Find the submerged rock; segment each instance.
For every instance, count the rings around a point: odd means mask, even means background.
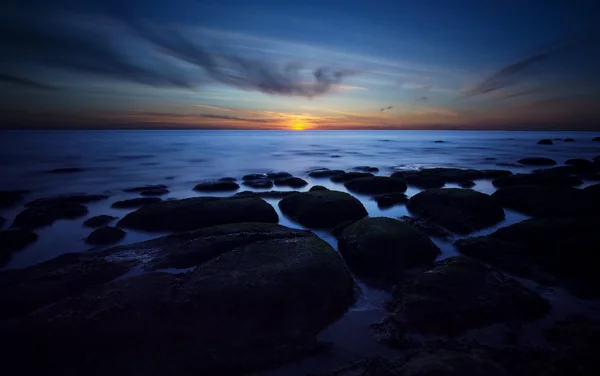
[[[117,218],[112,216],[106,215],[98,215],[100,216],[96,216],[89,218],[82,224],[86,227],[94,228],[98,227],[105,226]]]
[[[268,172],[265,176],[269,179],[276,179],[291,178],[292,176],[293,175],[287,172]]]
[[[320,168],[313,170],[309,171],[308,175],[311,177],[316,178],[323,178],[332,177],[336,175],[344,173],[344,171],[342,170],[331,170],[327,168]]]
[[[241,187],[236,182],[228,180],[220,180],[216,181],[207,181],[197,184],[194,188],[195,191],[203,192],[208,191],[233,191],[238,189]]]
[[[421,192],[414,196],[408,201],[407,206],[410,211],[417,216],[442,226],[454,232],[464,234],[485,228],[493,225],[504,219],[504,211],[499,203],[495,199],[490,196],[470,189],[448,188],[441,188],[437,189],[431,189]]]
[[[360,201],[354,197],[344,192],[326,190],[320,191],[304,192],[287,196],[279,202],[279,206],[282,212],[301,224],[308,227],[323,228],[331,228],[345,221],[360,219],[368,215],[366,210]]]
[[[62,219],[74,219],[88,215],[88,209],[83,205],[75,203],[61,203],[63,204],[41,205],[35,205],[27,208],[19,213],[15,218],[12,226],[28,229],[33,229],[51,225],[57,220]]]
[[[84,169],[83,168],[75,167],[71,167],[67,168],[59,168],[51,170],[45,171],[48,173],[62,174],[69,173],[76,173],[84,171]]]
[[[582,190],[567,186],[524,185],[520,186],[511,186],[499,189],[491,195],[506,208],[510,208],[531,216],[546,217],[558,217],[581,216],[588,214],[593,214],[598,208]]]
[[[11,206],[22,200],[24,195],[30,192],[26,190],[5,190],[0,192],[0,208],[6,208]]]
[[[552,140],[548,139],[543,139],[537,142],[538,145],[551,145],[553,144]]]
[[[247,180],[242,183],[244,185],[252,188],[259,189],[268,189],[273,187],[273,183],[271,180],[265,179],[253,179],[251,180]]]
[[[374,196],[374,198],[380,208],[388,208],[397,205],[404,204],[408,201],[408,197],[403,193],[395,192],[397,193],[386,193]]]
[[[354,179],[346,182],[345,187],[349,190],[357,193],[368,194],[373,194],[373,195],[386,193],[399,192],[405,192],[407,188],[406,182],[402,179],[379,176],[373,176],[371,177],[366,177]]]
[[[365,172],[374,173],[379,172],[379,168],[370,166],[357,166],[353,168],[353,170]]]
[[[229,223],[250,222],[260,222],[275,223],[279,220],[277,214],[271,205],[259,198],[253,197],[234,197],[229,198],[203,197],[163,201],[145,206],[127,215],[118,222],[117,226],[147,231],[185,231],[205,227]]]
[[[526,165],[544,166],[551,165],[556,165],[557,163],[556,161],[548,158],[538,157],[531,157],[527,158],[524,158],[517,161],[519,163]]]
[[[111,205],[112,208],[127,209],[135,208],[139,208],[150,204],[157,203],[162,201],[162,199],[157,197],[145,197],[141,198],[138,198],[119,201],[116,202]]]
[[[403,337],[405,332],[411,332],[456,335],[469,329],[478,328],[498,323],[511,324],[520,323],[543,317],[551,306],[537,294],[525,288],[513,279],[492,268],[488,267],[473,259],[459,256],[449,258],[439,262],[430,270],[424,272],[411,281],[395,291],[390,317],[380,327],[390,331],[385,334],[389,339]]]
[[[157,184],[159,185],[148,185],[130,188],[123,190],[126,192],[132,193],[136,192],[140,192],[152,190],[156,190],[167,189],[167,186],[162,184]]]
[[[310,192],[321,191],[325,191],[330,190],[327,188],[319,185],[315,185],[309,189]]]
[[[329,179],[333,182],[346,182],[354,179],[368,177],[375,176],[371,173],[363,172],[358,172],[355,171],[351,172],[345,172],[334,176]]]
[[[382,217],[362,219],[345,228],[338,237],[339,250],[349,265],[357,274],[370,280],[384,283],[399,280],[402,276],[402,271],[412,268],[425,266],[432,263],[440,252],[439,248],[426,236],[410,225],[394,219]]]
[[[274,180],[275,187],[276,186],[285,186],[293,188],[300,188],[305,186],[309,184],[303,179],[296,177],[286,177],[284,178],[278,178]]]
[[[159,196],[167,194],[170,192],[168,189],[163,188],[161,189],[153,189],[147,190],[140,192],[140,195],[145,196]]]
[[[433,143],[445,143],[445,141],[441,140],[437,140]]]
[[[121,240],[125,237],[126,233],[122,230],[118,228],[108,226],[104,226],[93,231],[87,238],[86,243],[94,245],[105,245],[115,243]]]
[[[34,232],[27,230],[13,229],[11,230],[6,230],[0,231],[0,258],[2,258],[1,254],[21,250],[38,240],[38,235]]]
[[[535,173],[533,174],[520,174],[494,179],[492,182],[493,185],[500,188],[504,187],[528,185],[543,185],[566,186],[571,186],[583,184],[582,180],[576,177],[572,176],[550,173],[552,174],[544,173]]]

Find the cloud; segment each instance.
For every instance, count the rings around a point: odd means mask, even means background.
[[[418,98],[417,97],[417,101],[423,102],[428,100],[429,98],[427,96],[423,96]]]
[[[546,91],[548,90],[538,89],[530,89],[528,90],[523,90],[519,91],[501,95],[502,100],[503,99],[508,99],[535,94],[540,94],[548,92]]]
[[[389,111],[394,108],[392,107],[394,106],[388,106],[390,107],[381,108],[380,111],[382,112]]]
[[[423,90],[424,90],[428,91],[433,89],[435,87],[432,85],[426,85],[424,86],[423,86],[418,89]]]
[[[200,114],[202,115],[194,115],[196,116],[204,118],[219,119],[225,120],[242,121],[246,122],[265,123],[269,123],[270,121],[271,120],[262,119],[242,118],[230,116],[218,115],[204,114]]]
[[[43,90],[57,90],[57,88],[53,86],[30,79],[20,77],[15,75],[4,73],[0,73],[0,83],[5,83]]]

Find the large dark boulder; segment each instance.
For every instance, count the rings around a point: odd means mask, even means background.
[[[327,188],[319,185],[315,185],[309,189],[310,192],[321,191],[326,191],[329,189]]]
[[[599,208],[589,198],[585,191],[568,186],[520,185],[518,186],[511,186],[499,189],[491,195],[505,207],[518,211],[531,216],[542,217],[564,217],[588,215],[593,214]]]
[[[379,176],[374,176],[370,177],[366,177],[354,179],[346,182],[345,187],[352,192],[375,195],[379,194],[395,192],[405,192],[407,188],[406,182],[402,179]]]
[[[367,216],[368,213],[360,201],[354,197],[344,192],[326,190],[320,191],[304,192],[284,197],[278,204],[283,213],[305,226],[317,228],[331,228],[343,222],[351,220],[357,220]]]
[[[543,139],[537,142],[538,145],[551,145],[553,144],[552,140],[548,139]]]
[[[164,201],[153,204],[147,205],[127,215],[118,222],[117,226],[147,231],[185,231],[205,227],[223,224],[246,222],[257,222],[276,223],[279,219],[273,207],[263,200],[255,197],[233,197],[229,198],[203,197]]]
[[[242,180],[247,181],[256,180],[260,180],[267,179],[267,174],[257,173],[255,174],[250,174],[243,176]]]
[[[579,185],[583,183],[583,181],[577,177],[560,174],[550,173],[552,174],[542,173],[535,173],[533,174],[518,174],[510,176],[502,177],[493,180],[492,184],[498,188],[505,187],[523,185],[550,185],[573,186]]]
[[[194,188],[195,191],[204,192],[208,192],[213,191],[211,192],[224,191],[234,191],[240,188],[239,184],[234,181],[226,180],[217,180],[215,181],[207,181],[197,184]]]
[[[93,231],[86,239],[86,243],[93,245],[104,245],[116,243],[123,239],[127,233],[121,229],[117,228],[108,226],[104,226]]]
[[[282,198],[288,195],[298,193],[298,191],[243,191],[235,194],[234,196],[239,197],[250,197],[271,198]]]
[[[415,215],[442,226],[454,232],[464,234],[491,226],[499,222],[504,219],[504,212],[501,205],[493,198],[488,195],[470,189],[448,188],[442,188],[440,189],[430,189],[419,193],[411,198],[407,204],[408,209]]]
[[[400,171],[394,172],[390,177],[395,178],[403,179],[409,185],[415,186],[424,189],[436,188],[440,188],[445,185],[445,181],[443,178],[432,173],[429,173],[423,170],[417,171]]]
[[[409,224],[394,219],[382,217],[366,218],[356,222],[345,228],[338,237],[338,247],[348,264],[358,275],[370,280],[385,283],[400,280],[403,270],[430,265],[440,252],[439,248],[425,235]]]
[[[24,195],[30,192],[26,190],[4,190],[0,192],[0,208],[4,208],[9,207],[13,205],[22,200]]]
[[[596,137],[591,140],[595,142],[600,142],[600,137]]]
[[[483,264],[476,260],[458,256],[446,259],[437,263],[431,270],[424,272],[408,283],[398,288],[394,293],[394,301],[390,307],[392,311],[389,318],[378,327],[388,332],[383,334],[389,338],[402,338],[405,332],[416,332],[426,334],[436,334],[457,335],[467,330],[499,323],[512,325],[543,317],[551,306],[541,297],[500,272]]]
[[[592,169],[594,165],[592,161],[584,159],[578,158],[574,158],[576,159],[569,159],[565,161],[566,166],[567,165],[574,166],[579,168],[582,170]]]
[[[352,171],[353,172],[345,172],[334,176],[329,179],[333,182],[346,182],[354,179],[368,177],[375,176],[372,174],[373,173]]]
[[[61,300],[55,299],[55,303],[0,328],[3,340],[11,341],[10,354],[21,354],[26,350],[29,361],[23,370],[79,374],[93,370],[93,374],[193,374],[220,375],[245,373],[298,358],[317,349],[316,335],[346,312],[355,299],[354,283],[339,255],[325,242],[310,232],[288,229],[281,226],[248,224],[236,229],[223,226],[212,232],[184,233],[161,239],[175,241],[179,248],[202,253],[203,245],[214,250],[212,258],[184,275],[154,272],[100,284]],[[111,250],[98,253],[102,260],[121,261],[137,253],[125,253],[125,247],[117,247],[123,254],[109,257]],[[136,252],[155,252],[155,248],[140,245]],[[58,280],[71,276],[59,274]],[[83,285],[66,285],[71,288]]]
[[[332,177],[336,175],[344,173],[344,171],[342,170],[331,170],[327,168],[318,168],[320,169],[315,169],[308,172],[308,176],[315,178],[325,178]]]
[[[34,232],[27,230],[12,229],[14,230],[6,230],[0,231],[0,259],[2,258],[2,254],[6,254],[15,251],[21,250],[25,248],[36,241],[37,241],[38,237]]]
[[[291,177],[278,178],[274,180],[274,185],[277,186],[285,186],[293,188],[300,188],[305,186],[309,184],[305,181],[305,180],[298,177],[293,177],[289,176]]]
[[[32,205],[28,204],[28,207],[17,215],[14,220],[12,226],[27,229],[33,229],[51,225],[57,220],[62,219],[75,219],[88,215],[88,209],[83,205],[76,203],[65,203],[42,205]]]
[[[406,194],[398,192],[393,193],[386,193],[374,196],[373,198],[377,203],[379,208],[388,208],[397,205],[405,204],[409,200]]]
[[[557,162],[549,158],[539,157],[527,157],[529,158],[524,158],[519,160],[518,163],[520,163],[526,165],[544,166],[551,165],[555,165],[558,163]]]
[[[125,209],[139,208],[150,204],[157,203],[162,201],[162,199],[157,197],[144,197],[140,198],[130,199],[114,202],[111,206],[112,208]]]
[[[100,215],[89,218],[83,224],[83,226],[87,227],[94,228],[105,226],[116,219],[118,218],[116,217],[115,217],[107,215]]]

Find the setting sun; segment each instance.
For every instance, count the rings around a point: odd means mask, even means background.
[[[304,123],[300,121],[295,121],[297,122],[292,123],[292,130],[299,131],[305,130],[307,128],[305,123]]]

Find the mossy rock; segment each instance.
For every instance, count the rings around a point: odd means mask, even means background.
[[[320,169],[315,169],[308,172],[308,176],[315,178],[329,178],[334,176],[337,175],[345,173],[345,171],[341,170],[331,170],[327,168],[318,168]]]
[[[353,172],[345,172],[334,176],[329,179],[333,182],[346,182],[354,179],[368,177],[375,176],[372,174],[373,173],[352,171]]]
[[[387,282],[400,279],[404,270],[417,267],[421,267],[431,264],[440,252],[439,248],[425,235],[409,224],[394,219],[383,217],[363,219],[352,224],[344,229],[338,238],[338,248],[351,268],[359,275],[373,281]]]
[[[279,202],[279,206],[283,213],[290,217],[304,226],[318,228],[331,228],[343,222],[351,220],[357,220],[367,216],[368,213],[360,201],[354,197],[344,192],[326,190],[320,191],[304,192],[287,196]]]
[[[531,216],[540,217],[565,217],[590,215],[595,213],[598,207],[592,203],[585,191],[568,186],[564,186],[524,185],[526,186],[511,186],[499,189],[491,195],[505,207],[518,211]]]
[[[207,181],[197,184],[194,188],[195,191],[201,192],[205,192],[230,191],[234,191],[240,188],[239,184],[234,181],[228,180],[224,180],[220,180],[212,181]]]
[[[377,203],[379,208],[388,208],[397,205],[405,204],[409,200],[406,194],[398,192],[394,193],[386,193],[374,196],[373,198]]]
[[[491,226],[499,222],[504,219],[504,211],[499,203],[495,199],[488,195],[468,189],[450,188],[442,188],[440,189],[430,189],[419,193],[411,198],[407,204],[408,209],[415,215],[442,226],[454,232],[464,234]]]
[[[344,187],[353,192],[365,194],[370,194],[374,195],[379,194],[395,192],[405,192],[407,188],[406,182],[402,179],[379,176],[374,176],[370,177],[366,177],[354,179],[346,182]]]
[[[291,177],[279,178],[275,179],[274,181],[274,185],[277,186],[285,186],[293,188],[300,188],[305,186],[309,184],[305,181],[305,180],[298,177],[293,177],[289,176]]]

